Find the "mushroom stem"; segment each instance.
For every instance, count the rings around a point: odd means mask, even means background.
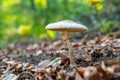
[[[65,32],[64,30],[62,37],[62,39],[66,41],[69,51],[70,66],[73,67],[77,66],[76,65],[75,61],[74,60],[74,53],[72,49],[71,41],[70,38],[71,38],[66,30]]]

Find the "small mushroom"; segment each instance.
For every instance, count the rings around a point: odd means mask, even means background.
[[[70,65],[72,67],[76,66],[76,64],[74,60],[74,54],[72,49],[71,40],[70,41],[71,38],[68,33],[69,32],[83,32],[87,30],[87,29],[88,28],[83,25],[77,23],[70,20],[62,20],[64,21],[54,22],[56,23],[51,23],[46,26],[46,29],[54,31],[58,31],[64,33],[62,35],[62,39],[66,41],[69,51]]]

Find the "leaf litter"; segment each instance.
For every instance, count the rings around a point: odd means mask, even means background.
[[[75,54],[75,62],[79,65],[73,68],[72,68],[68,65],[70,65],[70,61],[68,55],[68,49],[67,47],[62,40],[56,40],[52,41],[46,40],[42,40],[32,44],[28,43],[29,44],[23,44],[19,42],[17,42],[11,43],[9,48],[5,49],[0,49],[0,80],[120,80],[120,33],[115,33],[108,35],[106,35],[102,33],[97,34],[94,36],[88,36],[92,33],[87,33],[82,35],[83,38],[81,40],[81,35],[74,35],[74,38],[72,42],[73,50]]]

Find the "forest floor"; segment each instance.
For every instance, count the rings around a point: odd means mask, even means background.
[[[34,43],[22,42],[17,41],[10,44],[8,48],[4,49],[0,49],[0,80],[120,80],[120,32],[117,32],[109,34],[102,33],[94,31],[90,32],[88,32],[80,34],[81,33],[77,33],[73,35],[72,36],[72,44],[75,57],[74,59],[78,66],[71,68],[69,65],[70,63],[68,55],[68,49],[64,41],[62,41],[60,37],[50,41],[50,40],[45,39]]]

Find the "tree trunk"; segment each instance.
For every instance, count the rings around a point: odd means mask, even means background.
[[[34,10],[36,10],[34,2],[34,0],[30,0],[31,4],[31,8]]]

